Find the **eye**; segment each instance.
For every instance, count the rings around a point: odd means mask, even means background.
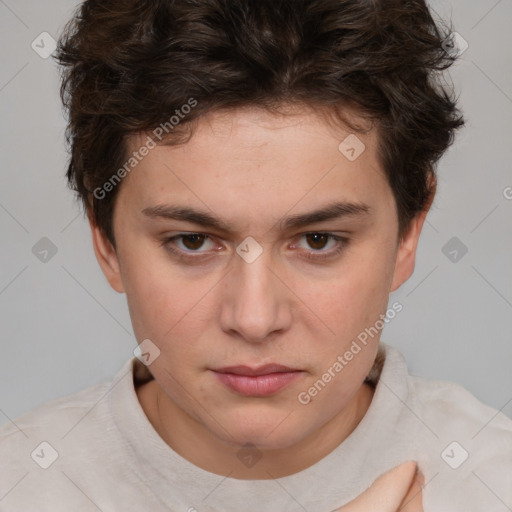
[[[185,252],[192,252],[201,253],[206,251],[197,250],[204,246],[205,241],[208,240],[212,243],[210,237],[207,235],[199,233],[182,233],[169,238],[164,240],[164,245],[172,252],[175,250],[170,247],[172,245],[177,246],[180,251]],[[182,247],[180,247],[180,244],[176,243],[176,240],[181,240]]]
[[[163,239],[161,244],[170,255],[174,259],[185,264],[200,264],[210,259],[212,255],[212,251],[219,250],[218,246],[214,244],[209,236],[201,233],[181,233],[174,236]],[[206,246],[206,250],[198,250]],[[209,241],[209,245],[204,243]]]
[[[307,240],[308,245],[316,250],[324,249],[329,240],[334,240],[334,236],[324,233],[309,233],[302,236]]]
[[[301,239],[305,239],[308,246],[313,248],[313,250],[304,249],[306,258],[316,260],[334,257],[342,252],[348,244],[348,238],[339,236],[329,233],[313,232],[301,235]],[[326,246],[330,246],[330,250],[323,250]],[[295,243],[294,247],[300,245]]]

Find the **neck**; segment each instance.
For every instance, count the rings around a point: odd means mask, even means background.
[[[299,472],[314,464],[329,454],[353,432],[368,410],[375,390],[368,384],[363,384],[341,413],[294,445],[281,449],[261,450],[256,447],[245,447],[229,444],[215,436],[201,424],[183,412],[163,391],[154,379],[136,390],[139,400],[148,418],[159,435],[173,450],[193,464],[207,471],[237,479],[262,479],[279,478]]]

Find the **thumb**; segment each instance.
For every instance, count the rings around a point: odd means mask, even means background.
[[[407,494],[415,477],[417,465],[414,460],[403,463],[378,477],[370,487],[356,498],[347,504],[333,512],[396,512]]]

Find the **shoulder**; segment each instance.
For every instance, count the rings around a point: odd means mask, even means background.
[[[6,440],[22,435],[22,431],[30,437],[31,435],[49,428],[53,428],[57,426],[62,427],[64,422],[77,417],[82,413],[88,410],[101,399],[101,398],[108,390],[111,384],[107,382],[103,382],[89,387],[74,393],[50,400],[0,426],[0,439],[4,444]]]
[[[450,428],[458,427],[468,432],[474,430],[473,435],[478,435],[480,430],[486,430],[502,434],[507,438],[512,436],[512,419],[506,416],[500,411],[484,403],[462,386],[454,382],[428,379],[413,375],[408,375],[408,401],[415,409],[420,412],[425,420]]]
[[[408,376],[409,395],[407,404],[415,414],[416,418],[429,433],[424,435],[432,442],[423,444],[434,448],[427,457],[438,461],[430,467],[435,468],[430,477],[435,478],[436,500],[445,499],[443,507],[450,499],[465,504],[467,510],[482,510],[492,505],[499,506],[503,503],[512,504],[512,420],[500,411],[484,403],[461,385],[447,381],[431,380],[414,376]]]
[[[398,385],[398,381],[406,380],[404,392],[401,397],[408,411],[416,413],[421,420],[440,429],[438,434],[442,434],[444,430],[449,431],[457,429],[462,433],[471,433],[476,437],[485,431],[504,436],[507,440],[512,434],[512,420],[497,409],[486,404],[461,385],[451,381],[430,379],[411,374],[407,366],[406,360],[400,351],[394,347],[386,344],[386,358],[385,371],[386,381]]]
[[[454,382],[424,378],[410,373],[404,357],[398,349],[386,344],[386,359],[382,374],[383,385],[380,390],[384,407],[378,411],[390,421],[393,432],[388,434],[391,440],[385,446],[393,445],[403,460],[415,459],[426,477],[425,498],[426,509],[470,512],[484,510],[492,510],[504,503],[512,505],[512,420],[499,410],[484,403],[464,387]]]
[[[50,504],[54,511],[65,510],[66,506],[78,503],[84,496],[77,496],[77,486],[72,483],[78,481],[77,475],[99,473],[87,469],[107,467],[112,454],[117,451],[116,430],[110,412],[107,398],[112,382],[102,382],[77,392],[48,401],[0,426],[0,510],[50,510]]]
[[[58,450],[58,445],[64,443],[67,437],[72,435],[74,429],[80,428],[81,423],[89,430],[93,428],[99,428],[102,418],[106,418],[105,406],[102,402],[102,398],[108,392],[110,384],[106,382],[91,386],[75,393],[66,395],[46,402],[39,406],[15,418],[0,426],[0,457],[2,461],[1,475],[4,469],[23,468],[49,463],[51,458],[56,457]],[[41,446],[47,450],[41,451]],[[83,428],[80,434],[84,435]],[[45,455],[49,456],[44,460]]]

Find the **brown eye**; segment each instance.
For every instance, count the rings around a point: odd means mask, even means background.
[[[348,244],[349,240],[347,237],[338,236],[331,233],[313,232],[300,235],[300,243],[294,244],[294,248],[299,248],[302,254],[306,259],[319,261],[323,259],[334,258],[342,253]]]
[[[196,250],[201,248],[205,240],[206,236],[201,234],[192,234],[188,235],[181,235],[182,242],[186,249],[192,250]]]
[[[322,233],[312,233],[305,235],[309,245],[312,249],[319,250],[324,249],[327,243],[331,237],[329,235]]]
[[[196,255],[191,257],[205,256],[209,250],[214,249],[215,245],[214,243],[208,235],[200,233],[181,233],[177,235],[163,239],[162,245],[166,247],[167,250],[174,254],[179,253],[183,255],[183,257],[187,257],[187,255]]]

